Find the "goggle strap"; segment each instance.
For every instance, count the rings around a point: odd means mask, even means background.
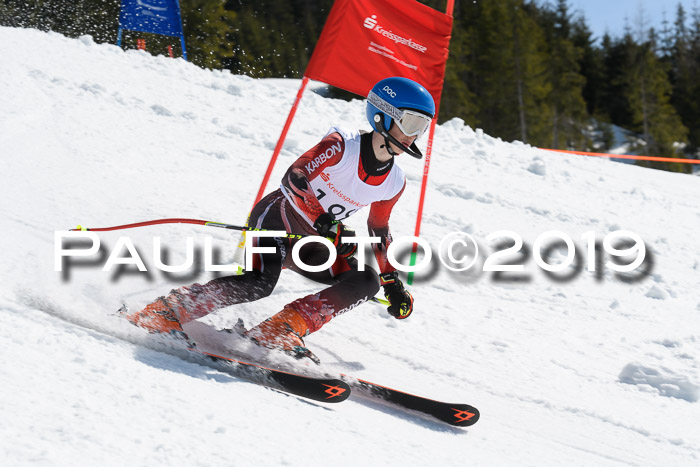
[[[400,120],[403,115],[403,112],[386,101],[372,91],[371,90],[368,96],[368,101],[373,105],[386,114],[397,121]]]
[[[381,114],[379,114],[379,126],[382,130],[378,132],[385,138],[385,142],[387,142],[387,150],[391,153],[392,152],[390,146],[388,146],[388,142],[391,142],[398,147],[402,147],[401,143],[384,129],[384,116]],[[422,159],[423,155],[417,146],[414,141],[408,148],[404,147],[403,151],[413,157],[418,159]]]

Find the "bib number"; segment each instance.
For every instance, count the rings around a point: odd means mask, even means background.
[[[335,220],[342,220],[347,218],[351,215],[355,213],[359,209],[352,209],[348,210],[345,206],[338,204],[333,204],[328,207],[327,212],[333,215]],[[317,188],[317,198],[319,201],[326,196],[325,192],[319,188]]]

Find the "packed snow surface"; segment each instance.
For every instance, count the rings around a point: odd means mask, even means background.
[[[183,61],[34,30],[0,28],[0,150],[2,155],[0,223],[5,249],[0,267],[0,449],[4,465],[594,465],[698,465],[700,461],[700,206],[700,181],[697,177],[661,172],[599,159],[541,151],[525,144],[504,142],[454,119],[437,126],[421,235],[432,246],[433,260],[409,288],[415,297],[415,311],[408,321],[395,321],[381,306],[369,302],[339,317],[305,340],[323,361],[322,371],[347,374],[437,399],[478,406],[482,419],[470,429],[453,428],[410,413],[356,399],[329,406],[270,390],[183,358],[146,333],[111,315],[123,301],[136,310],[173,288],[214,278],[197,266],[188,273],[164,273],[154,267],[154,237],[160,237],[169,264],[184,263],[188,236],[200,254],[206,237],[211,237],[221,265],[231,260],[238,237],[232,231],[192,225],[166,225],[100,234],[101,254],[68,260],[62,273],[55,270],[55,234],[77,226],[104,227],[171,216],[243,224],[299,85],[299,80],[262,80],[202,69]],[[335,125],[367,130],[363,102],[332,100],[307,89],[267,189],[273,191],[289,164]],[[318,290],[320,286],[285,270],[275,294],[261,301],[222,310],[202,321],[219,329],[241,318],[250,326],[277,312],[286,303]],[[589,262],[587,244],[620,230],[636,233],[646,245],[646,261],[631,273],[615,273],[603,248]],[[390,220],[394,239],[413,235],[424,162],[400,155],[409,183]],[[553,229],[573,240],[577,254],[574,266],[548,274],[535,261],[537,239]],[[456,231],[471,235],[480,247],[476,264],[466,272],[452,272],[437,260],[439,242]],[[101,270],[121,236],[129,236],[149,270],[145,274],[133,266]],[[514,236],[524,240],[520,251],[491,259],[492,264],[524,264],[523,272],[484,272],[485,258],[512,245]],[[567,260],[567,248],[554,248],[545,259],[554,266]],[[363,235],[367,212],[359,212],[348,221]]]

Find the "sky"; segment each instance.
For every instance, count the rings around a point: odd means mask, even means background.
[[[667,20],[671,23],[675,20],[677,5],[682,4],[689,18],[695,5],[699,4],[698,0],[569,0],[569,4],[575,12],[582,12],[590,29],[597,38],[601,38],[607,32],[614,37],[618,37],[623,34],[626,21],[634,30],[639,18],[639,10],[643,8],[646,25],[645,30],[652,26],[660,30],[664,12]]]

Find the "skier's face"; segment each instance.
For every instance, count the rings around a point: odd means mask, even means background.
[[[417,136],[407,136],[399,129],[397,125],[393,124],[388,133],[402,144],[402,147],[398,147],[394,144],[390,143],[394,151],[400,154],[400,153],[404,152],[404,149],[409,147],[417,138]]]

